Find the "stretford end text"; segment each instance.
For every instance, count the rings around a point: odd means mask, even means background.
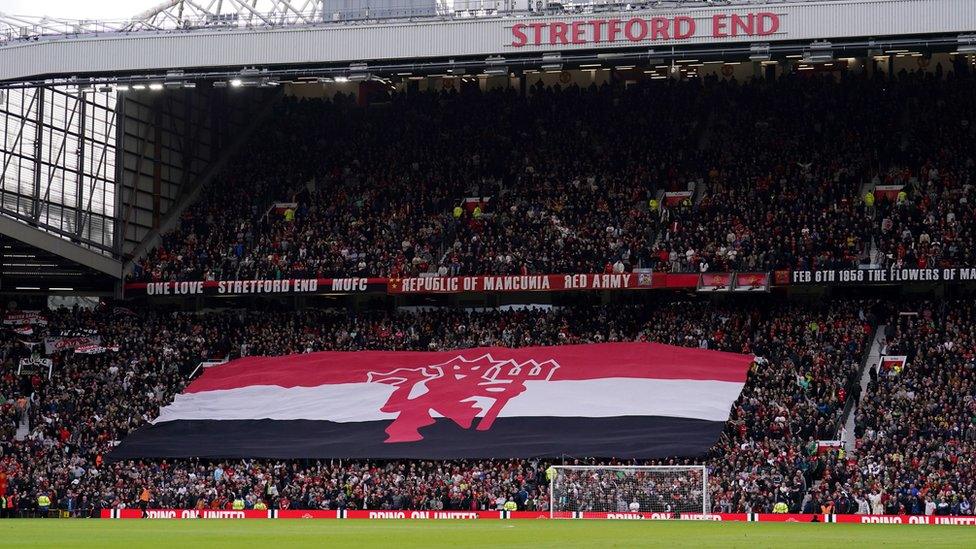
[[[770,12],[755,12],[742,14],[717,14],[705,20],[697,20],[689,16],[590,19],[571,21],[544,21],[529,23],[519,23],[512,26],[512,46],[517,48],[525,46],[550,46],[655,41],[684,40],[696,37],[731,38],[744,36],[757,37],[772,35],[780,29],[780,15]]]

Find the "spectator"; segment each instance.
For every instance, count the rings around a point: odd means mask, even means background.
[[[330,277],[602,272],[648,268],[685,272],[844,268],[867,264],[923,268],[976,265],[976,203],[971,176],[976,160],[967,145],[976,138],[976,107],[971,100],[973,76],[960,72],[936,78],[921,71],[894,77],[789,75],[774,81],[702,81],[532,88],[524,97],[511,90],[395,94],[384,108],[362,107],[341,93],[331,101],[283,99],[274,117],[202,199],[184,212],[180,225],[134,269],[133,280],[204,280]],[[694,197],[659,201],[662,193],[690,189]],[[902,187],[893,200],[873,191],[879,185]],[[273,205],[283,200],[299,204],[278,214]],[[457,205],[468,197],[478,197],[469,213]],[[654,147],[647,147],[646,135],[655,135]]]
[[[134,318],[108,308],[46,311],[47,326],[37,326],[37,339],[86,329],[98,333],[105,347],[119,350],[91,355],[67,352],[54,355],[53,379],[24,384],[9,373],[0,378],[0,391],[10,404],[29,392],[36,405],[27,408],[32,432],[22,440],[15,439],[16,422],[2,422],[0,469],[14,493],[41,493],[80,512],[142,504],[144,494],[161,507],[230,509],[241,498],[246,509],[263,500],[269,507],[320,509],[489,509],[513,503],[538,509],[548,505],[549,463],[535,460],[380,461],[308,462],[265,460],[145,460],[109,463],[105,458],[117,440],[152,419],[180,391],[200,360],[233,356],[242,349],[251,354],[276,355],[327,350],[393,349],[434,350],[481,346],[553,345],[613,341],[658,341],[669,344],[755,354],[757,358],[722,436],[705,458],[682,456],[647,464],[686,465],[707,464],[713,509],[731,512],[768,512],[781,501],[797,512],[809,486],[836,467],[837,455],[807,451],[806,442],[836,434],[844,404],[837,395],[859,363],[869,329],[860,318],[863,303],[838,301],[812,306],[754,302],[729,304],[681,301],[643,304],[471,311],[444,308],[419,312],[359,311],[218,312],[191,314],[147,309]],[[30,354],[30,344],[3,331],[3,362],[9,365]],[[665,500],[661,506],[680,511],[684,502]],[[589,464],[621,464],[605,458],[582,460]],[[629,494],[622,501],[625,510],[637,494]]]

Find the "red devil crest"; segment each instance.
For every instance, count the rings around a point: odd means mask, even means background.
[[[444,363],[417,368],[399,368],[386,373],[368,372],[367,382],[392,385],[396,388],[380,411],[398,414],[387,428],[387,443],[418,441],[424,439],[419,430],[434,423],[435,414],[448,418],[464,429],[470,429],[480,415],[476,430],[485,431],[490,428],[506,404],[525,390],[525,381],[548,381],[559,366],[555,361],[549,360],[540,363],[534,360],[519,363],[513,360],[497,360],[487,354],[471,360],[459,355]]]

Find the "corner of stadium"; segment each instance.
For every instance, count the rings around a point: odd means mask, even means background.
[[[973,0],[469,0],[169,0],[124,20],[74,20],[0,12],[0,546],[310,546],[757,547],[853,545],[972,547],[976,544],[976,6]]]

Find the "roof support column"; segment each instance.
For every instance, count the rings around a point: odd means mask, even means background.
[[[123,196],[124,188],[123,184],[124,164],[125,126],[126,122],[125,113],[125,97],[120,93],[116,91],[115,128],[116,143],[115,152],[115,167],[114,182],[115,212],[113,243],[113,249],[117,257],[121,256],[122,246],[124,239],[124,224],[119,220],[123,210]]]
[[[37,127],[34,145],[34,183],[32,197],[32,204],[31,217],[35,223],[39,220],[41,207],[40,204],[42,164],[41,159],[43,148],[43,142],[44,128],[43,123],[45,102],[45,88],[39,86],[35,92],[35,100],[38,101],[38,107],[36,113],[36,123]]]
[[[80,239],[82,234],[84,195],[84,178],[85,150],[87,123],[87,101],[84,94],[79,93],[78,98],[80,110],[78,148],[75,152],[77,160],[76,175],[76,200],[77,205],[75,219],[75,233]]]
[[[162,125],[161,100],[157,97],[153,104],[154,114],[153,121],[153,185],[152,200],[153,208],[152,227],[154,230],[159,228],[161,217],[161,193],[162,179],[161,172],[162,164],[161,160],[162,154]]]

